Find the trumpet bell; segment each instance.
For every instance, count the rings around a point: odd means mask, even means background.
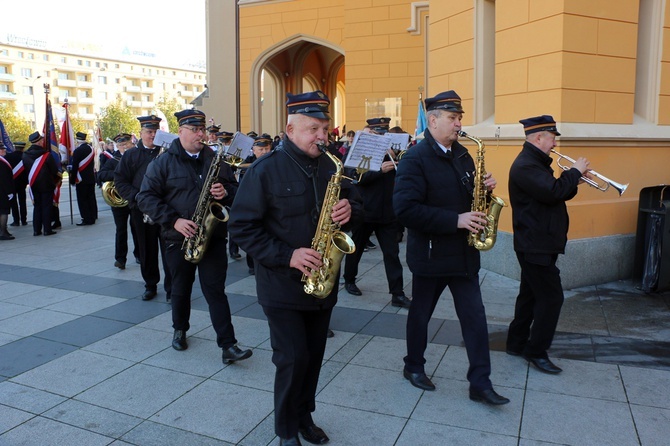
[[[102,190],[102,195],[105,202],[109,205],[113,207],[124,207],[128,205],[128,201],[121,197],[116,189],[113,181],[108,181],[103,183]]]

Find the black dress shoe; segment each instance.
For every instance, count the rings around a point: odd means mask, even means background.
[[[334,337],[335,334],[334,333],[331,329],[328,329],[327,334],[327,338],[331,338]]]
[[[38,232],[34,232],[33,235],[34,236],[38,236],[42,235],[42,232],[40,231],[36,231]]]
[[[143,294],[142,296],[142,300],[147,301],[152,299],[157,295],[157,291],[155,290],[151,290],[147,289]]]
[[[62,227],[62,226],[61,222],[55,222],[54,224],[53,222],[51,229],[52,227],[52,231],[54,229],[58,229]]]
[[[185,350],[189,347],[186,341],[186,332],[182,330],[175,330],[173,336],[172,347],[176,350],[180,351]]]
[[[409,308],[411,304],[411,300],[408,298],[403,294],[399,295],[393,295],[392,298],[392,306],[397,307],[405,308]]]
[[[237,252],[231,252],[230,255],[231,258],[235,260],[238,260],[242,258],[241,254],[240,254]]]
[[[9,225],[15,227],[20,226],[20,223],[17,221],[14,222]]]
[[[503,405],[509,403],[510,401],[509,399],[498,394],[492,389],[478,390],[470,389],[469,394],[469,398],[474,401],[483,402],[487,404],[494,405]]]
[[[137,257],[135,257],[135,263],[137,264],[141,264],[141,262],[139,258]]]
[[[229,364],[237,361],[246,359],[252,356],[253,352],[249,349],[245,350],[242,350],[235,345],[223,350],[222,358],[223,364]]]
[[[6,234],[0,235],[0,240],[14,240],[15,238],[14,236],[8,233]]]
[[[509,355],[514,356],[521,356],[522,354],[521,352],[514,350],[510,349],[506,349],[506,353]]]
[[[302,446],[302,444],[297,436],[286,439],[282,438],[280,438],[279,446]]]
[[[253,275],[251,276],[255,275],[255,269],[253,268],[249,268],[248,271],[249,275]]]
[[[28,225],[27,224],[27,221],[23,221],[20,223],[24,226]]]
[[[362,294],[361,290],[359,289],[355,283],[345,283],[345,289],[349,294],[357,296],[361,296]]]
[[[531,363],[539,370],[545,373],[552,374],[559,374],[563,370],[551,362],[548,358],[536,358],[530,357],[526,355],[523,355],[523,358]]]
[[[431,391],[435,390],[435,386],[425,373],[411,373],[404,369],[403,372],[403,376],[414,386],[423,390]]]
[[[121,262],[117,260],[116,262],[115,260],[114,266],[120,269],[120,270],[124,270],[125,268],[125,262]]]
[[[48,236],[53,235],[58,233],[52,230],[47,232],[46,233],[45,231],[44,236]]]
[[[314,424],[304,428],[300,428],[299,431],[305,441],[314,444],[324,444],[328,442],[329,438],[322,429]]]

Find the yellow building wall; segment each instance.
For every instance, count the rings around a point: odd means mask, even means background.
[[[661,68],[661,85],[659,99],[659,124],[670,125],[670,6],[666,2],[663,33],[663,48]]]

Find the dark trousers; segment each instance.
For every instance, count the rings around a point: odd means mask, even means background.
[[[93,224],[97,218],[97,204],[95,192],[95,184],[86,184],[78,183],[76,186],[76,194],[80,215],[84,223]]]
[[[428,324],[441,294],[448,285],[452,295],[457,316],[459,320],[469,362],[467,377],[471,388],[475,390],[485,390],[493,387],[489,378],[491,370],[487,324],[484,306],[482,301],[478,275],[471,277],[429,277],[413,275],[413,300],[408,313],[406,338],[408,355],[404,358],[406,371],[413,373],[419,373],[424,372],[425,359],[424,354],[428,340]]]
[[[127,260],[128,246],[128,224],[131,212],[128,206],[122,207],[111,207],[111,209],[114,220],[116,230],[115,235],[115,260],[125,264]],[[138,244],[134,226],[130,225],[134,249],[133,251],[134,257],[139,258],[138,249]]]
[[[33,214],[33,228],[35,233],[45,232],[50,232],[51,230],[53,199],[53,191],[47,192],[33,192],[34,205]]]
[[[14,223],[27,223],[27,213],[26,190],[25,185],[23,188],[19,187],[17,189],[15,195],[11,201],[11,211]]]
[[[194,264],[184,259],[184,254],[181,248],[181,243],[169,243],[166,248],[166,256],[172,278],[171,300],[173,329],[188,331],[191,308],[191,294],[197,268],[201,288],[209,307],[209,312],[213,327],[217,335],[217,345],[225,350],[237,343],[231,318],[231,313],[227,296],[225,292],[225,285],[227,268],[226,245],[226,240],[222,238],[212,238],[204,255],[198,264]]]
[[[164,289],[169,297],[171,294],[171,278],[169,266],[166,257],[164,244],[160,236],[160,225],[144,223],[144,215],[138,208],[132,208],[130,217],[131,224],[135,229],[142,276],[147,290],[157,291],[157,285],[160,280],[160,273],[158,261],[159,249],[162,256],[162,262],[165,275],[164,282]]]
[[[383,258],[389,290],[392,295],[403,295],[403,271],[399,256],[399,247],[397,239],[397,224],[394,222],[385,224],[379,223],[364,223],[355,228],[352,232],[352,238],[356,246],[356,251],[352,254],[346,256],[343,278],[344,277],[346,283],[354,283],[358,272],[358,266],[366,243],[372,233],[376,234],[378,242],[383,254]]]
[[[229,252],[231,255],[235,253],[239,253],[239,246],[229,237]]]
[[[299,427],[313,424],[311,414],[315,409],[315,396],[322,362],[326,345],[326,337],[332,309],[317,311],[303,311],[262,306],[269,324],[271,344],[273,351],[272,361],[276,367],[274,390],[275,434],[282,438],[289,438],[297,435]]]
[[[547,358],[547,351],[551,346],[558,322],[564,298],[560,276],[560,271],[556,266],[557,255],[546,255],[540,256],[517,253],[517,258],[521,267],[520,290],[516,300],[514,318],[509,327],[507,341],[507,349],[537,358]]]

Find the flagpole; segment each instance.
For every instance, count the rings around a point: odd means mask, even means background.
[[[65,97],[63,106],[66,110],[66,114],[67,136],[66,134],[68,145],[66,148],[67,158],[67,166],[71,165],[71,145],[74,143],[71,139],[72,130],[71,129],[71,123],[69,115],[69,106],[68,99]],[[68,171],[69,204],[70,212],[71,225],[74,225],[73,218],[73,208],[72,191],[72,187],[70,175],[70,171],[66,169],[64,170]],[[61,131],[63,130],[61,127]]]

